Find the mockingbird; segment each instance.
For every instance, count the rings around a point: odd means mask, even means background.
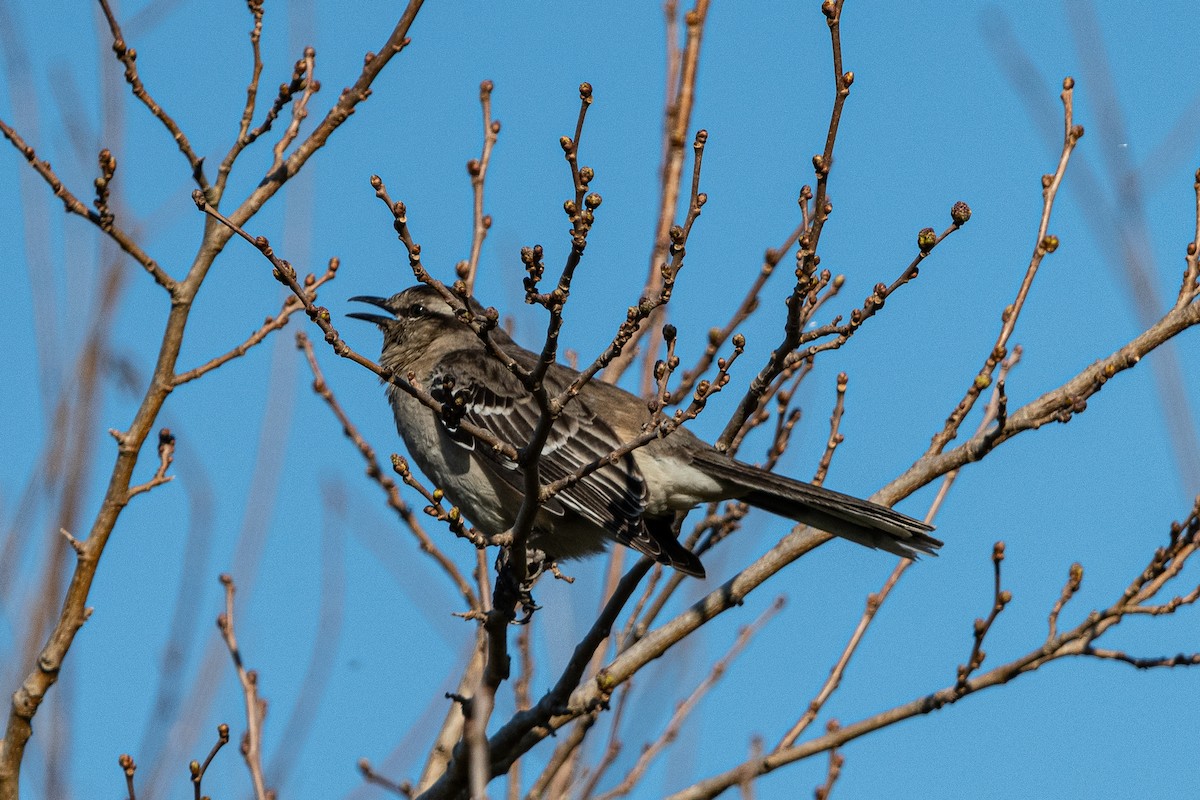
[[[705,576],[700,559],[677,541],[671,529],[675,514],[706,502],[735,499],[870,547],[907,557],[934,552],[943,543],[927,534],[933,527],[882,506],[769,472],[731,458],[682,427],[595,471],[545,503],[536,516],[529,544],[553,559],[572,559],[603,551],[609,541],[617,541],[691,576]],[[380,365],[415,381],[455,411],[442,416],[394,384],[386,387],[398,430],[421,471],[485,534],[496,535],[512,527],[523,496],[523,474],[516,464],[458,428],[457,419],[465,420],[519,449],[529,441],[540,419],[539,407],[518,378],[488,352],[480,339],[434,288],[420,284],[387,298],[359,296],[349,299],[375,305],[388,315],[355,312],[348,316],[376,324],[384,334]],[[567,477],[638,436],[650,418],[645,401],[611,384],[591,380],[566,406],[554,424],[538,463],[543,483]],[[531,370],[539,358],[496,328],[488,335],[519,365]],[[544,380],[550,392],[561,392],[579,373],[558,363],[551,364]]]

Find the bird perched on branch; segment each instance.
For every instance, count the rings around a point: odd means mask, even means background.
[[[681,427],[596,470],[547,500],[537,513],[529,543],[552,559],[573,559],[602,551],[614,540],[691,576],[705,576],[699,557],[679,543],[671,530],[675,514],[706,502],[735,499],[867,546],[905,557],[934,553],[942,543],[928,534],[932,527],[892,509],[757,468],[727,456]],[[418,284],[388,298],[360,296],[350,299],[377,306],[384,314],[356,312],[348,316],[376,324],[384,334],[380,364],[401,377],[411,376],[445,406],[441,415],[395,384],[386,386],[396,425],[414,461],[475,526],[490,536],[512,528],[524,494],[524,474],[515,462],[461,429],[463,420],[519,450],[531,440],[541,416],[537,402],[518,377],[488,351],[481,339],[435,288]],[[542,484],[572,476],[640,435],[650,418],[645,401],[611,384],[589,380],[565,406],[552,428],[538,460]],[[504,332],[495,328],[487,334],[500,349],[525,370],[534,370],[539,356],[519,346]],[[553,362],[543,381],[553,395],[570,385],[580,373]]]

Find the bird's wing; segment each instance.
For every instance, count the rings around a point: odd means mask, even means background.
[[[522,385],[500,364],[488,358],[483,376],[477,376],[480,361],[475,353],[449,353],[431,372],[430,393],[449,408],[440,421],[459,445],[476,452],[487,469],[523,494],[523,475],[515,463],[481,444],[457,425],[462,419],[493,434],[498,439],[519,449],[531,440],[540,419],[540,411]],[[554,513],[565,509],[608,531],[616,540],[656,557],[664,548],[648,532],[642,518],[647,498],[646,484],[631,455],[626,455],[615,463],[596,470],[555,496],[546,509]],[[616,450],[623,442],[606,421],[594,415],[577,400],[554,424],[538,460],[542,484],[560,480]]]

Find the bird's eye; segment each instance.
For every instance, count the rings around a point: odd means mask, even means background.
[[[406,317],[415,318],[423,316],[427,313],[427,309],[422,304],[416,303],[405,308],[403,312]]]

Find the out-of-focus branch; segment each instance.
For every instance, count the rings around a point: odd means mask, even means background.
[[[462,737],[466,721],[461,704],[455,701],[450,706],[431,747],[415,790],[416,795],[422,793],[435,783],[445,772],[454,752],[455,746]],[[486,661],[487,636],[480,625],[471,653],[455,691],[456,696],[464,696],[475,689],[481,680]],[[481,564],[481,603],[484,610],[491,607],[490,591],[486,580],[487,574],[485,564]]]
[[[591,800],[601,780],[623,750],[623,746],[620,736],[621,725],[632,694],[632,681],[620,689],[620,694],[610,720],[609,738],[600,761],[588,776],[579,795],[582,800]],[[595,723],[596,714],[584,716],[572,728],[572,735],[556,750],[555,756],[568,747],[570,753],[577,754],[585,732]]]
[[[360,772],[365,782],[379,787],[399,797],[410,798],[414,795],[411,785],[407,782],[398,782],[378,773],[366,758],[361,758],[357,764]]]

